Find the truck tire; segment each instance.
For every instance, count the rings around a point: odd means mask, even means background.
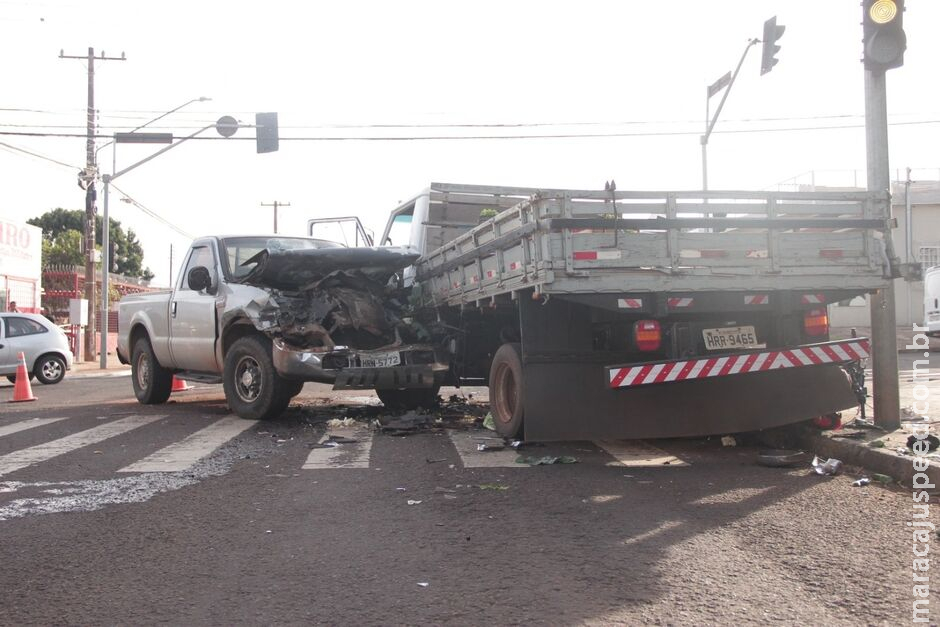
[[[394,410],[411,410],[419,408],[429,409],[438,405],[438,399],[439,385],[432,388],[381,389],[374,390],[387,409]]]
[[[495,430],[500,436],[512,438],[519,436],[522,432],[524,419],[524,382],[521,355],[521,345],[517,343],[506,343],[499,348],[493,358],[489,378],[490,411],[494,419]]]
[[[149,341],[146,337],[140,337],[135,343],[132,350],[132,380],[135,396],[141,404],[161,404],[166,402],[170,395],[172,382],[172,372],[162,367],[156,359]]]
[[[225,354],[223,377],[223,387],[228,405],[235,414],[245,419],[266,420],[278,417],[289,405],[291,388],[289,382],[276,373],[272,359],[272,344],[266,337],[258,335],[250,335],[238,339]]]

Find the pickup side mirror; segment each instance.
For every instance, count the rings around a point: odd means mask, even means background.
[[[189,271],[187,278],[187,282],[189,289],[196,291],[209,290],[211,287],[211,274],[207,268],[203,266],[196,266]]]

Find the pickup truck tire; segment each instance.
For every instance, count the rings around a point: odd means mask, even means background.
[[[394,410],[411,410],[419,408],[429,409],[438,405],[438,399],[439,385],[432,388],[381,389],[374,390],[387,409]]]
[[[275,418],[285,411],[290,402],[292,387],[291,383],[277,374],[272,361],[272,346],[270,340],[265,337],[257,335],[250,335],[238,339],[225,354],[223,377],[223,386],[227,402],[234,413],[243,418],[255,420],[265,420]]]
[[[166,402],[170,395],[172,383],[172,372],[162,367],[157,360],[153,352],[151,344],[147,338],[142,337],[137,339],[133,347],[131,360],[132,370],[132,382],[136,398],[143,404],[161,404]]]
[[[524,382],[521,355],[521,345],[517,343],[506,343],[501,346],[494,355],[489,376],[489,386],[490,406],[496,432],[503,437],[515,438],[522,433],[524,417]]]

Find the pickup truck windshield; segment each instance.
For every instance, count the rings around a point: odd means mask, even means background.
[[[266,249],[270,251],[333,248],[344,248],[341,244],[324,240],[308,238],[278,237],[263,237],[252,236],[248,237],[232,237],[220,239],[224,270],[229,277],[237,279],[245,276],[255,267],[256,262],[246,263],[261,251]]]

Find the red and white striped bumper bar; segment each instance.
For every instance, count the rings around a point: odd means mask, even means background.
[[[607,367],[609,387],[620,388],[767,371],[782,368],[791,368],[856,361],[870,357],[869,339],[858,338],[787,349],[754,352],[716,357],[674,361],[618,367]]]

